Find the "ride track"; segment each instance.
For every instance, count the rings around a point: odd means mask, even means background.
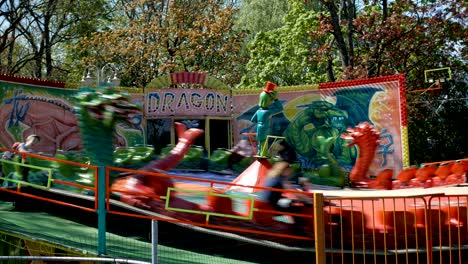
[[[138,218],[145,220],[151,220],[167,222],[183,228],[207,234],[257,245],[289,251],[310,251],[314,248],[309,248],[289,246],[271,241],[252,238],[238,234],[205,227],[184,222],[166,215],[136,207],[120,201],[117,199],[108,199],[107,203],[108,213],[111,215],[122,216],[128,219],[129,217]],[[78,205],[74,208],[87,207],[94,203],[94,196],[80,194],[63,190],[50,188],[46,191],[37,189],[34,190],[30,189],[23,190],[21,194],[17,193],[17,197],[2,195],[2,200],[7,200],[14,201],[19,210],[26,210],[34,204],[36,210],[43,209],[47,211],[56,211],[50,208],[47,210],[47,206],[39,201],[47,202],[53,200],[60,201],[60,204],[73,204]],[[35,198],[40,197],[44,198],[32,203],[30,198]],[[57,212],[51,212],[54,214],[61,214]]]

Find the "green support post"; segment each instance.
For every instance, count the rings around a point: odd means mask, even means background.
[[[106,195],[106,183],[105,166],[98,166],[98,193],[97,197],[98,201],[98,207],[97,211],[98,217],[98,255],[106,255],[106,212],[107,214],[106,207],[106,201],[105,203]]]

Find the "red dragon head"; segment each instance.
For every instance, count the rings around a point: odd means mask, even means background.
[[[373,145],[377,146],[380,135],[379,130],[375,129],[373,125],[367,122],[360,122],[356,127],[352,128],[348,128],[346,132],[341,135],[341,138],[348,141],[348,146],[357,145],[360,147],[367,145]]]

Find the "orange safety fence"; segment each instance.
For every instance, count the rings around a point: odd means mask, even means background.
[[[0,146],[0,151],[8,151],[17,155],[21,155],[23,160],[27,157],[31,157],[43,160],[66,164],[72,166],[80,167],[89,169],[94,170],[94,174],[95,178],[93,186],[89,186],[69,181],[62,180],[58,179],[52,179],[52,183],[70,186],[80,189],[87,190],[94,192],[94,207],[92,208],[87,207],[76,204],[61,201],[28,193],[21,189],[21,184],[17,184],[17,188],[0,188],[0,192],[1,191],[12,193],[26,197],[32,198],[65,206],[81,209],[87,211],[94,212],[98,209],[97,188],[97,178],[98,180],[97,166],[75,162],[37,154],[32,153],[20,152],[11,149],[1,148]]]
[[[422,194],[398,193],[394,196],[387,195],[383,198],[379,191],[372,193],[373,197],[352,195],[355,197],[326,197],[328,201],[336,205],[324,208],[327,261],[331,263],[457,263],[462,264],[468,252],[468,215],[466,207],[468,195],[464,187],[452,187],[448,189],[442,189],[442,193],[433,192],[426,195]],[[458,194],[447,194],[449,190]]]
[[[465,261],[466,259],[466,252],[468,249],[468,231],[467,227],[468,221],[468,212],[467,208],[468,194],[463,196],[446,194],[448,195],[437,197],[431,197],[429,200],[429,209],[431,221],[431,228],[429,228],[429,238],[431,239],[432,249],[434,257],[434,261],[440,261],[440,263],[456,263],[456,261],[462,259],[463,253],[465,254]]]
[[[156,172],[148,172],[112,167],[105,167],[106,187],[106,209],[109,214],[162,221],[226,232],[250,238],[295,245],[300,240],[308,250],[322,249],[328,263],[455,263],[463,264],[468,252],[468,192],[464,186],[439,188],[386,191],[367,191],[317,190],[313,193],[305,193],[310,196],[323,196],[325,202],[321,210],[313,206],[304,208],[298,212],[281,212],[259,201],[253,196],[245,194],[241,197],[235,193],[224,194],[229,186],[252,187],[223,181],[202,179]],[[174,184],[164,194],[145,195],[144,199],[148,201],[148,209],[139,204],[136,207],[118,200],[124,196],[140,198],[143,194],[137,191],[112,190],[110,176],[114,172],[125,174],[148,175],[152,177],[170,179]],[[26,197],[95,212],[97,208],[97,197],[98,167],[29,153],[21,153],[21,155],[32,156],[47,160],[88,168],[94,170],[94,187],[62,180],[54,179],[54,184],[62,184],[94,192],[95,208],[89,208],[28,193],[20,189],[0,188],[0,191],[16,193]],[[302,219],[304,226],[303,234],[291,229],[291,223],[296,219]],[[279,190],[262,187],[254,187],[257,190],[269,189],[291,194],[305,192]],[[320,246],[321,240],[316,236],[323,236],[324,245]]]

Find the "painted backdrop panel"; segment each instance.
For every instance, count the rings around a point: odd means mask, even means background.
[[[36,134],[40,136],[41,140],[35,148],[36,151],[52,154],[58,149],[67,150],[76,150],[80,148],[80,137],[79,130],[77,126],[77,117],[74,112],[73,101],[74,90],[60,89],[6,82],[0,82],[0,143],[3,147],[10,148],[15,141],[23,141],[29,134]]]
[[[348,148],[346,142],[339,137],[349,127],[354,127],[360,122],[370,122],[381,134],[380,141],[373,164],[370,169],[370,174],[375,175],[382,170],[387,168],[394,169],[394,176],[403,168],[403,143],[406,139],[402,138],[402,121],[405,117],[401,110],[403,103],[400,94],[402,85],[400,76],[377,79],[369,79],[356,82],[341,83],[334,88],[325,85],[326,89],[317,89],[306,91],[283,91],[278,87],[278,98],[283,104],[284,111],[272,117],[272,135],[285,136],[299,155],[299,160],[303,169],[316,169],[325,163],[316,150],[319,146],[316,139],[319,135],[327,137],[336,137],[336,141],[331,150],[334,157],[345,171],[350,171],[355,163],[359,152],[356,148]],[[234,138],[238,142],[243,132],[255,132],[255,124],[250,121],[258,106],[257,107],[260,90],[256,93],[233,95],[233,109],[235,132]]]
[[[10,148],[14,142],[22,142],[29,134],[36,134],[40,136],[41,140],[34,150],[45,154],[54,155],[57,150],[72,151],[81,149],[81,139],[75,110],[76,100],[74,97],[79,90],[54,88],[4,81],[0,81],[0,146]],[[133,116],[130,125],[118,122],[115,137],[115,146],[131,146],[144,143],[144,125],[143,114]],[[143,107],[143,95],[131,95],[132,101],[139,104]]]

